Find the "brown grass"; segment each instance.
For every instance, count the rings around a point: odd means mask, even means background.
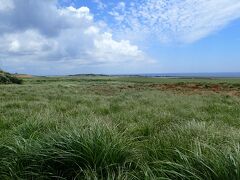
[[[106,85],[90,86],[87,88],[90,92],[91,91],[100,95],[105,95],[110,96],[123,91],[132,91],[139,90],[137,91],[148,90],[149,90],[170,91],[174,93],[189,94],[200,94],[202,95],[207,94],[214,93],[232,96],[240,96],[240,89],[237,87],[232,87],[225,84],[210,84],[190,83],[186,83],[180,84],[182,83],[166,84],[159,84],[153,83],[155,84],[132,84],[116,86],[110,85]]]

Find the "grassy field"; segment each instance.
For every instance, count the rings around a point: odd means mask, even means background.
[[[240,79],[182,79],[123,77],[46,77],[44,78],[31,78],[25,79],[23,85],[0,85],[0,179],[110,179],[203,179],[233,180],[240,178]]]

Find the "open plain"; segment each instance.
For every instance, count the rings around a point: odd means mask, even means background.
[[[0,85],[0,179],[139,179],[240,179],[240,79],[199,79],[124,77],[104,77],[81,76],[79,77],[33,77],[24,79],[23,85]]]

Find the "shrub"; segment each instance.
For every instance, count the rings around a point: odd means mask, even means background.
[[[22,82],[22,79],[20,79],[9,73],[2,71],[0,71],[0,84],[22,84],[23,80]]]

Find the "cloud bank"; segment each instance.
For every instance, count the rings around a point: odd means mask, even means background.
[[[33,0],[0,0],[0,55],[2,61],[6,60],[8,64],[12,63],[16,64],[20,64],[27,59],[29,63],[46,61],[50,62],[57,61],[67,65],[65,67],[85,65],[113,64],[139,62],[147,61],[147,59],[143,52],[137,46],[132,44],[127,40],[114,40],[112,35],[105,23],[95,21],[88,7],[84,7],[76,8],[71,6],[69,7],[62,7],[58,6],[58,2],[54,0],[43,0],[39,1]]]

